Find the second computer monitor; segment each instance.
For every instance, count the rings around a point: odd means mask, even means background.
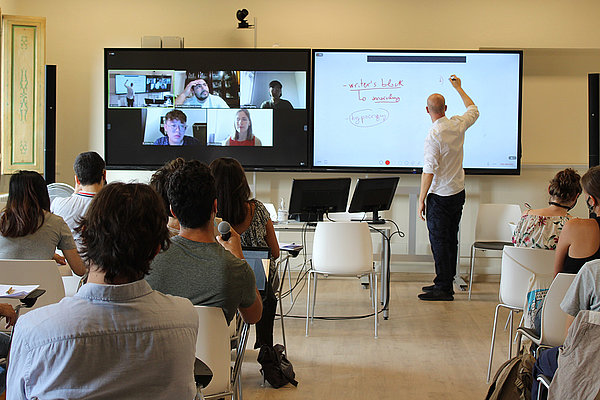
[[[373,223],[383,223],[384,221],[378,217],[378,211],[388,210],[390,209],[399,179],[398,177],[393,177],[389,178],[380,178],[358,179],[348,212],[373,212],[373,220],[366,222]]]
[[[332,179],[295,179],[293,180],[289,211],[290,218],[294,218],[300,221],[307,221],[311,222],[323,220],[323,214],[331,212],[345,212],[347,205],[351,179],[349,178],[336,178]]]

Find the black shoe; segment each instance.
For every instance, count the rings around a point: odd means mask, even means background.
[[[418,298],[425,301],[454,301],[453,294],[450,292],[439,290],[432,290],[434,291],[423,293],[418,295]]]
[[[426,286],[422,287],[422,291],[426,293],[430,293],[437,289],[435,289],[435,285],[428,285],[430,286]],[[449,293],[453,295],[454,294],[454,290],[450,290]]]

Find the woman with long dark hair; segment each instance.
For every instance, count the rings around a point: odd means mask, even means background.
[[[270,216],[264,205],[256,199],[250,199],[251,192],[243,168],[239,162],[232,158],[218,158],[209,165],[215,180],[217,191],[217,216],[230,223],[234,230],[240,234],[242,246],[269,247],[271,251],[271,259],[268,279],[269,283],[261,293],[263,300],[263,312],[261,320],[256,324],[256,342],[254,347],[258,348],[264,344],[273,345],[273,327],[277,301],[273,289],[278,288],[279,282],[275,261],[279,256],[279,246]]]
[[[66,223],[59,217],[50,212],[50,200],[45,181],[39,173],[32,171],[19,171],[11,176],[9,184],[9,195],[6,206],[0,216],[0,259],[52,260],[57,248],[61,250],[74,273],[81,276],[86,272],[86,268],[78,253],[72,234]]]
[[[225,146],[262,146],[260,139],[253,134],[252,123],[249,110],[245,109],[241,109],[236,113],[236,117],[234,121],[234,133],[225,141]]]

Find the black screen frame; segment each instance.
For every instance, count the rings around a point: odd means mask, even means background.
[[[233,157],[239,160],[247,171],[310,171],[310,106],[311,102],[310,85],[311,49],[260,49],[214,48],[164,49],[136,48],[104,48],[104,140],[107,169],[155,170],[173,158],[197,159],[208,163],[217,157]],[[278,71],[301,71],[306,73],[306,109],[297,109],[295,114],[290,118],[285,119],[281,117],[275,123],[283,130],[279,134],[279,140],[275,146],[276,136],[272,147],[253,147],[254,154],[249,153],[247,148],[243,149],[230,147],[226,152],[222,146],[165,146],[161,149],[154,149],[150,146],[139,144],[132,139],[125,143],[115,135],[108,137],[115,108],[109,108],[109,70],[147,70],[151,71],[172,70],[194,70]],[[140,130],[139,126],[132,122],[137,118],[142,120],[143,116],[139,110],[139,117],[133,117],[131,122],[122,130]],[[292,139],[284,141],[285,134],[290,133]],[[174,57],[180,58],[176,64],[171,61]],[[198,64],[198,59],[208,60]],[[119,108],[120,112],[132,111]]]

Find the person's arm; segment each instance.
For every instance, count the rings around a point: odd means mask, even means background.
[[[256,293],[255,296],[255,300],[251,306],[245,308],[239,307],[238,309],[243,319],[246,323],[253,324],[257,323],[261,319],[262,315],[262,311],[263,307],[261,297],[257,289],[255,288]]]
[[[235,256],[240,259],[245,259],[242,249],[240,236],[231,226],[230,231],[231,235],[229,239],[226,241],[222,239],[221,235],[216,235],[216,239],[218,243]]]
[[[124,88],[125,86],[127,90],[127,84],[128,80],[126,80],[124,84]]]
[[[72,271],[78,276],[82,276],[86,273],[87,269],[77,250],[78,249],[72,249],[68,250],[62,250],[63,253]]]
[[[566,321],[566,332],[568,336],[568,333],[569,329],[573,322],[575,318],[574,316],[567,314]]]
[[[279,244],[275,233],[273,224],[270,218],[267,221],[266,230],[267,234],[266,235],[266,241],[271,251],[271,253],[274,259],[279,258],[280,254]]]
[[[421,219],[425,221],[425,200],[428,192],[433,180],[434,174],[428,173],[422,173],[421,180],[421,184],[419,198],[418,214]]]
[[[464,104],[467,108],[470,106],[475,105],[473,101],[465,92],[462,88],[461,85],[461,80],[455,75],[451,75],[450,80],[450,81],[452,85],[459,94]]]
[[[183,92],[176,97],[175,101],[175,105],[182,105],[186,99],[187,98],[191,96],[192,91],[192,87],[197,84],[200,79],[189,82],[188,84],[187,84]]]
[[[16,324],[17,317],[16,313],[14,309],[10,304],[4,303],[5,304],[0,304],[0,316],[2,316],[6,318],[7,323],[6,328],[10,326],[14,326],[15,322]]]
[[[564,263],[570,247],[572,239],[571,238],[573,233],[572,230],[572,225],[571,221],[567,221],[564,226],[562,230],[555,250],[554,267],[554,276],[563,271]]]

